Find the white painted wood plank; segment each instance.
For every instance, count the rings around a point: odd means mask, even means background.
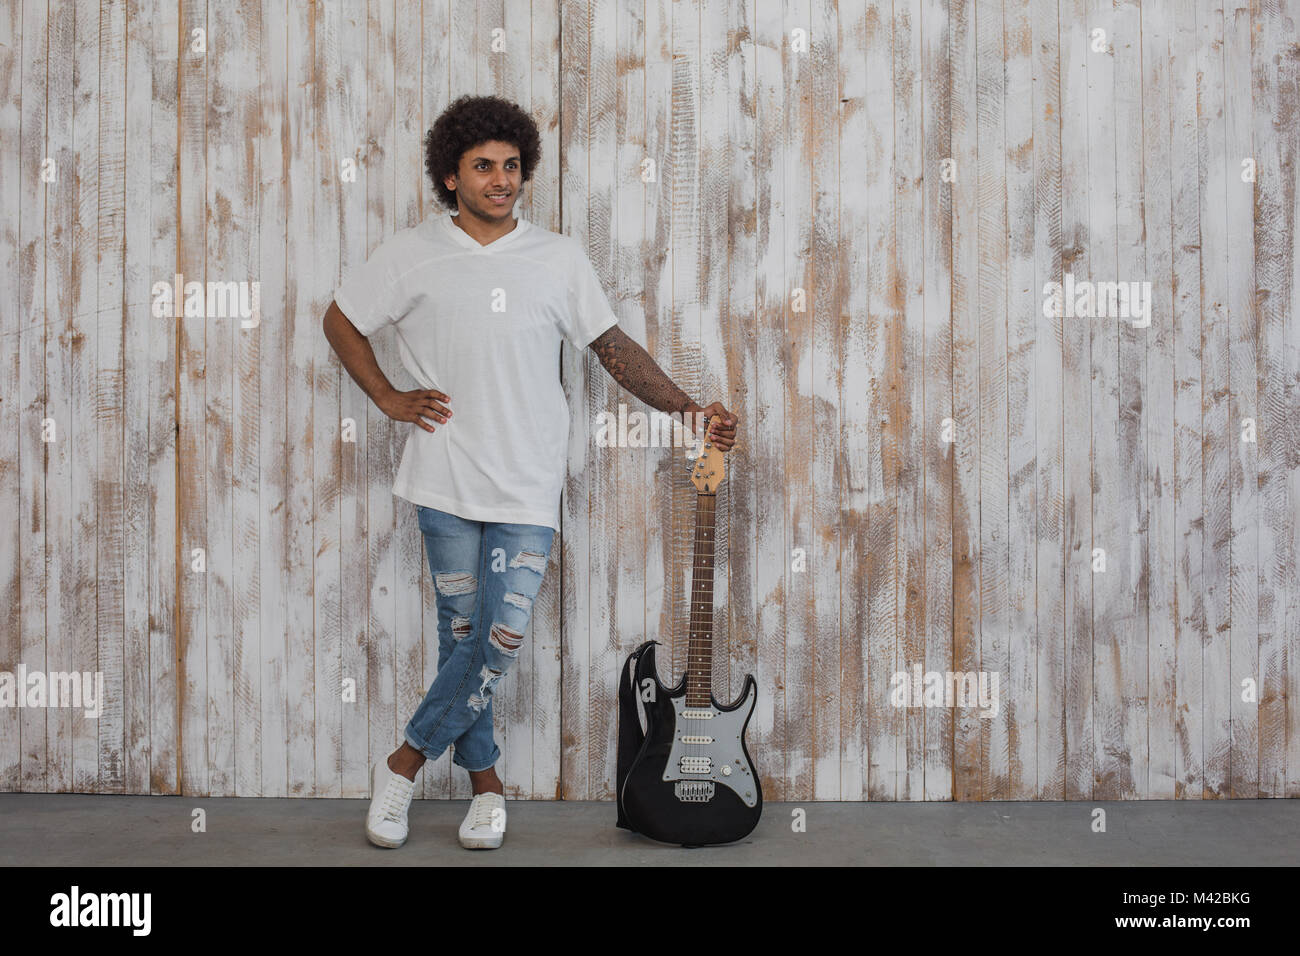
[[[1037,799],[1037,744],[1038,654],[1041,643],[1037,630],[1037,562],[1036,503],[1038,472],[1038,404],[1044,393],[1050,399],[1057,382],[1039,380],[1035,372],[1042,299],[1035,278],[1036,227],[1035,212],[1035,93],[1045,84],[1033,82],[1032,30],[1030,5],[1012,3],[1004,6],[1006,74],[1004,98],[1007,247],[1006,293],[1007,337],[1007,463],[1008,488],[1007,671],[998,676],[998,720],[1005,714],[1009,765],[1006,796],[1019,801]]]
[[[1175,409],[1174,506],[1177,542],[1175,599],[1178,615],[1175,635],[1176,797],[1199,800],[1203,794],[1204,766],[1202,742],[1203,637],[1204,633],[1201,402],[1202,386],[1200,284],[1201,280],[1199,203],[1196,35],[1194,12],[1189,6],[1178,7],[1171,43],[1170,72],[1173,79],[1173,127],[1170,153],[1174,160],[1173,227],[1175,348],[1174,353]]]
[[[838,604],[841,655],[840,722],[840,792],[842,800],[863,800],[867,783],[866,740],[867,705],[864,696],[868,612],[866,588],[869,552],[867,517],[872,464],[868,457],[871,439],[870,370],[862,357],[867,354],[867,245],[870,208],[866,192],[858,184],[867,165],[863,158],[869,142],[872,105],[867,88],[867,45],[869,41],[866,5],[862,0],[839,4],[840,155],[855,158],[840,164],[839,199],[840,348],[845,357],[840,385],[838,443],[841,469],[840,504],[842,515]],[[766,510],[762,488],[755,483],[754,525]],[[762,334],[763,317],[755,314],[756,338]],[[767,189],[756,181],[754,204]],[[755,553],[755,581],[764,567]],[[750,425],[756,435],[762,424],[754,417]],[[757,474],[762,465],[756,459],[751,466]],[[768,693],[777,693],[776,680]]]
[[[978,175],[977,256],[978,345],[979,497],[979,592],[980,634],[978,665],[961,670],[1008,674],[1008,537],[1009,533],[1007,455],[1008,388],[1007,213],[1003,3],[986,3],[975,8],[976,60],[975,107]],[[1006,708],[999,708],[997,715],[988,719],[972,708],[959,708],[955,719],[980,737],[983,754],[983,799],[1008,799],[1010,748]]]
[[[1296,264],[1294,234],[1299,193],[1296,188],[1297,126],[1291,119],[1300,103],[1300,64],[1290,50],[1283,5],[1268,1],[1252,4],[1253,151],[1256,161],[1254,239],[1259,341],[1258,369],[1260,498],[1258,623],[1259,709],[1259,796],[1295,796],[1300,775],[1300,733],[1296,730],[1297,709],[1288,702],[1297,699],[1300,669],[1294,665],[1300,646],[1300,590],[1295,561],[1300,523],[1300,416],[1296,415],[1300,333],[1295,320]]]
[[[283,240],[285,354],[272,357],[282,370],[282,384],[269,375],[270,362],[264,363],[263,432],[274,434],[283,451],[283,462],[267,461],[271,442],[263,442],[264,469],[273,469],[283,507],[271,517],[263,506],[263,522],[277,525],[285,544],[277,551],[285,592],[282,598],[264,593],[263,610],[272,619],[263,628],[264,669],[271,641],[277,653],[268,659],[278,672],[278,695],[264,695],[264,711],[276,708],[263,737],[269,741],[274,729],[283,733],[284,749],[275,744],[275,760],[283,760],[283,770],[269,759],[263,761],[265,779],[275,779],[286,795],[307,796],[317,792],[315,741],[317,713],[333,721],[338,712],[323,700],[331,684],[337,688],[337,676],[317,671],[318,642],[337,641],[337,618],[332,626],[317,616],[318,592],[330,580],[325,567],[318,578],[316,540],[319,532],[338,534],[330,515],[321,514],[323,529],[315,529],[316,500],[329,477],[316,475],[315,462],[318,446],[330,447],[338,427],[333,420],[317,431],[317,378],[328,374],[317,360],[317,347],[324,338],[320,322],[333,297],[333,260],[321,256],[319,164],[316,137],[323,78],[315,69],[313,38],[318,19],[315,6],[292,7],[282,29],[264,12],[264,36],[283,39],[286,59],[283,117],[286,149],[280,159],[283,176]],[[264,150],[261,175],[269,186],[271,173]],[[263,262],[272,261],[267,237],[262,240]],[[280,412],[282,423],[267,422],[272,408]]]
[[[1175,523],[1175,376],[1173,176],[1175,159],[1171,151],[1173,118],[1170,50],[1171,22],[1167,12],[1142,11],[1142,153],[1146,272],[1151,282],[1151,326],[1148,330],[1147,375],[1145,396],[1147,465],[1145,470],[1150,576],[1147,592],[1148,646],[1148,775],[1143,795],[1151,799],[1174,800],[1177,783],[1175,634],[1177,627],[1175,593],[1179,547]]]
[[[1231,796],[1252,799],[1261,796],[1258,688],[1254,700],[1243,700],[1242,681],[1251,676],[1259,685],[1259,468],[1257,366],[1258,327],[1255,304],[1254,185],[1242,180],[1243,160],[1253,159],[1252,122],[1251,20],[1248,0],[1232,0],[1224,4],[1223,74],[1225,90],[1225,139],[1224,182],[1227,224],[1225,238],[1228,258],[1226,310],[1228,319],[1229,387],[1226,449],[1230,457],[1229,470],[1231,536],[1229,547],[1230,574],[1228,708],[1230,729],[1229,788]],[[1254,421],[1255,439],[1248,442],[1244,433],[1246,419]]]
[[[0,14],[0,206],[11,211],[0,223],[0,274],[5,280],[0,287],[0,342],[5,347],[0,363],[0,510],[15,517],[0,533],[0,669],[14,674],[22,657],[24,627],[23,598],[23,555],[28,511],[23,506],[23,454],[29,450],[28,428],[31,417],[24,397],[24,361],[30,342],[43,338],[43,328],[29,330],[31,275],[27,274],[21,215],[31,204],[28,197],[36,193],[37,176],[23,167],[27,154],[23,135],[24,97],[44,99],[44,73],[32,84],[24,84],[23,4],[11,3]],[[21,710],[7,707],[0,715],[0,792],[21,789]],[[27,139],[35,139],[29,127]]]
[[[951,26],[944,0],[928,0],[922,6],[919,23],[921,39],[921,87],[923,227],[923,381],[920,455],[923,459],[925,568],[922,586],[925,599],[924,669],[948,671],[953,657],[953,496],[954,442],[945,434],[954,418],[952,305],[953,301],[953,185],[943,179],[943,163],[953,155]],[[954,712],[948,708],[931,708],[924,714],[924,800],[952,800]],[[845,381],[860,362],[845,362]],[[857,190],[845,189],[844,205]],[[846,238],[850,233],[847,221],[840,231]],[[852,319],[860,310],[852,308],[848,313]],[[855,348],[845,352],[847,356],[859,354]],[[841,180],[853,182],[846,173]],[[942,593],[944,600],[931,599]],[[864,419],[859,428],[869,427]]]
[[[1063,154],[1061,120],[1061,54],[1058,10],[1054,6],[1036,5],[1031,12],[1034,202],[1034,374],[1033,392],[1036,474],[1035,497],[1035,600],[1036,770],[1035,799],[1063,799],[1066,742],[1062,717],[1065,711],[1065,554],[1064,461],[1065,455],[1063,423],[1066,394],[1064,385],[1063,318],[1043,314],[1043,289],[1049,282],[1062,282],[1064,237],[1062,228],[1063,182]]]
[[[1093,591],[1092,548],[1094,544],[1091,471],[1091,427],[1088,403],[1082,399],[1090,390],[1090,330],[1088,321],[1066,316],[1061,319],[1064,340],[1063,395],[1077,399],[1065,403],[1063,418],[1065,522],[1064,695],[1064,800],[1089,799],[1093,789]],[[1083,280],[1090,274],[1088,78],[1090,16],[1078,2],[1061,9],[1060,35],[1061,185],[1062,275],[1054,280],[1065,283],[1067,274]]]
[[[1113,743],[1124,753],[1125,798],[1139,799],[1148,792],[1149,685],[1148,681],[1149,515],[1145,476],[1148,458],[1145,439],[1149,389],[1147,364],[1152,342],[1151,326],[1141,327],[1142,319],[1107,319],[1118,335],[1119,417],[1118,421],[1120,530],[1124,540],[1123,575],[1119,581],[1123,619],[1118,632],[1118,687],[1123,716],[1123,738]],[[1129,0],[1112,8],[1116,32],[1113,39],[1117,265],[1113,280],[1121,282],[1150,282],[1150,274],[1145,255],[1145,222],[1142,205],[1144,173],[1141,149],[1129,144],[1140,144],[1143,130],[1141,13],[1135,1]]]
[[[150,671],[150,564],[174,558],[174,533],[163,556],[154,551],[150,535],[152,518],[159,506],[150,478],[151,450],[150,424],[157,407],[150,404],[151,338],[167,338],[172,319],[156,320],[151,310],[153,197],[155,186],[152,179],[151,156],[154,25],[141,5],[129,4],[125,7],[123,61],[120,66],[124,87],[121,174],[123,178],[122,235],[123,257],[122,286],[122,425],[123,631],[122,680],[118,692],[123,710],[123,738],[121,742],[122,793],[150,793],[152,681]],[[170,500],[162,506],[174,505],[174,483]]]
[[[367,603],[366,639],[368,764],[384,758],[398,746],[407,716],[399,719],[395,702],[396,672],[397,507],[391,485],[407,433],[406,427],[388,418],[352,384],[365,403],[366,424],[364,478]],[[396,134],[394,113],[396,28],[395,11],[390,5],[368,8],[366,21],[365,126],[365,182],[366,258],[396,230],[394,202],[396,170],[393,162]],[[376,358],[391,382],[400,382],[401,368],[394,335],[388,330],[372,339]]]
[[[251,490],[257,497],[245,506],[249,526],[243,543],[257,542],[257,555],[248,555],[247,564],[257,569],[257,583],[244,609],[246,625],[257,633],[256,656],[246,668],[259,682],[246,707],[256,725],[260,745],[255,773],[263,796],[289,795],[290,709],[312,701],[310,686],[299,689],[290,670],[311,659],[310,628],[299,625],[311,620],[309,575],[294,572],[294,565],[310,557],[309,505],[311,464],[301,456],[300,443],[310,432],[310,385],[296,365],[298,329],[303,317],[297,294],[298,282],[311,282],[311,262],[289,264],[310,233],[308,222],[290,224],[291,202],[297,191],[292,180],[298,122],[293,115],[293,99],[306,95],[308,78],[295,63],[305,53],[302,40],[290,40],[298,10],[267,4],[246,8],[248,45],[255,44],[263,68],[248,137],[256,144],[249,272],[260,282],[261,313],[257,327],[241,331],[246,381],[251,378],[243,427],[256,431],[242,457],[245,468],[257,467]]]
[[[898,273],[890,293],[890,308],[895,314],[895,361],[898,375],[896,436],[898,449],[897,530],[899,568],[896,583],[900,669],[907,670],[914,661],[929,667],[925,655],[926,574],[924,440],[926,429],[924,405],[925,348],[924,335],[924,198],[921,186],[924,173],[922,79],[923,24],[920,3],[914,0],[907,5],[897,4],[894,9],[893,116],[895,201],[893,255]],[[900,792],[907,801],[925,799],[925,739],[927,722],[936,712],[924,707],[903,710]]]
[[[423,680],[424,658],[422,579],[427,575],[424,545],[415,504],[392,496],[394,514],[395,600],[394,662],[394,730],[390,751],[401,745],[405,725],[422,701],[427,687]],[[418,225],[421,219],[421,198],[428,181],[424,166],[421,103],[421,3],[403,0],[395,4],[395,36],[394,134],[391,164],[394,172],[393,231]],[[394,424],[394,474],[414,424]],[[389,373],[390,381],[405,391],[419,386],[404,365],[398,362]],[[436,662],[436,633],[432,646]]]
[[[148,793],[180,793],[183,681],[184,673],[180,666],[184,638],[178,604],[184,592],[178,586],[190,577],[179,514],[178,453],[180,418],[178,360],[182,320],[173,317],[155,318],[152,312],[152,283],[170,281],[179,266],[179,168],[178,80],[180,72],[178,9],[162,0],[144,12],[152,33],[145,34],[150,55],[142,61],[148,66],[151,95],[148,112],[151,153],[143,171],[149,195],[149,268],[145,280],[150,293],[150,309],[141,319],[148,330],[148,484],[151,490],[149,534],[148,627]]]
[[[980,602],[980,463],[979,372],[980,350],[978,315],[979,301],[978,156],[976,11],[963,7],[952,9],[951,151],[955,180],[952,186],[952,395],[954,419],[953,475],[953,580],[952,587],[953,621],[951,670],[978,671],[981,635]],[[953,711],[953,800],[982,800],[984,759],[978,720]]]
[[[67,506],[71,514],[70,533],[48,557],[63,563],[63,575],[58,592],[60,603],[60,652],[48,655],[47,671],[95,671],[98,665],[96,595],[98,543],[97,530],[98,511],[94,485],[97,465],[95,416],[86,412],[95,408],[98,294],[99,184],[99,3],[80,0],[72,6],[72,31],[64,48],[72,58],[70,100],[72,166],[63,185],[72,192],[66,283],[68,311],[58,316],[67,333],[58,357],[65,370],[59,401],[66,402],[59,417],[67,442],[60,477],[68,489]],[[71,748],[66,763],[59,761],[70,791],[94,793],[98,785],[98,721],[71,709],[60,708],[49,722],[64,735],[61,743]]]
[[[1200,190],[1201,322],[1203,384],[1200,427],[1202,440],[1204,485],[1202,553],[1203,557],[1205,626],[1203,637],[1204,682],[1201,703],[1203,718],[1204,791],[1207,798],[1228,796],[1230,784],[1232,672],[1230,658],[1231,600],[1231,493],[1229,485],[1230,463],[1240,427],[1231,425],[1229,401],[1228,264],[1225,151],[1223,35],[1223,0],[1199,0],[1195,7],[1197,33],[1196,52],[1198,83],[1198,155]]]
[[[125,524],[126,512],[124,443],[125,409],[124,371],[127,312],[124,295],[126,204],[126,8],[122,0],[106,0],[101,6],[97,33],[99,74],[98,113],[98,274],[94,392],[95,466],[93,470],[97,533],[95,598],[97,654],[95,672],[103,675],[103,694],[97,722],[97,791],[125,793],[125,709],[128,705],[124,676],[125,642]]]

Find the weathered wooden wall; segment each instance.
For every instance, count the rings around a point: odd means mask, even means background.
[[[1296,313],[1300,56],[1297,0],[1138,2],[645,0],[634,2],[14,0],[0,8],[0,507],[0,670],[101,670],[108,703],[95,721],[69,709],[0,708],[0,790],[364,797],[369,762],[392,748],[435,671],[435,604],[413,509],[389,491],[407,428],[380,415],[341,369],[320,328],[338,280],[391,233],[437,211],[423,166],[422,135],[462,92],[503,94],[529,109],[543,131],[544,157],[520,213],[583,241],[623,324],[702,403],[720,399],[744,417],[718,504],[717,692],[728,700],[752,670],[762,690],[750,737],[768,800],[1149,799],[1300,795],[1300,326]],[[693,502],[680,451],[595,448],[590,419],[627,400],[592,355],[565,349],[563,375],[574,414],[562,528],[519,666],[497,692],[502,777],[513,797],[611,799],[615,772],[615,677],[624,654],[648,636],[670,643],[675,677],[684,666]],[[1069,272],[1081,280],[1151,282],[1152,322],[1043,316],[1043,286]],[[1002,706],[992,719],[963,708],[892,706],[890,675],[918,663],[926,670],[998,673]],[[178,273],[193,281],[260,281],[261,320],[153,317],[151,286]],[[469,795],[447,756],[424,771],[424,797]],[[381,364],[402,387],[412,387],[389,333],[375,339]]]

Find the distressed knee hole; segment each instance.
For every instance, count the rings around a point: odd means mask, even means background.
[[[499,624],[493,623],[489,633],[489,642],[499,651],[510,658],[517,657],[523,638],[521,634],[512,631]]]
[[[540,574],[544,573],[547,561],[547,556],[538,552],[528,551],[520,551],[511,562],[509,567],[526,567]]]
[[[455,640],[460,640],[467,636],[471,630],[471,618],[464,616],[454,616],[451,621],[451,628],[452,634]]]
[[[532,599],[522,594],[514,592],[507,592],[504,597],[505,601],[525,611],[530,611],[532,604]]]
[[[435,585],[438,593],[448,596],[475,593],[477,586],[476,578],[473,573],[465,571],[448,571],[435,574]]]
[[[502,670],[484,666],[480,672],[481,683],[479,690],[468,698],[468,704],[473,713],[480,713],[485,706],[494,688],[503,675]]]

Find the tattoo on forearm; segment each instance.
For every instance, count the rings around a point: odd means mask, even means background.
[[[619,326],[615,325],[591,343],[591,347],[611,376],[624,388],[651,407],[664,412],[683,412],[688,405],[694,404],[690,398],[672,382],[643,347],[629,337]]]

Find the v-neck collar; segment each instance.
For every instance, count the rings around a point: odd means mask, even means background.
[[[444,227],[450,234],[454,241],[473,252],[489,253],[494,252],[513,241],[529,227],[527,221],[521,217],[517,218],[515,227],[509,232],[486,244],[481,244],[455,223],[455,218],[449,212],[441,215],[440,219]]]

